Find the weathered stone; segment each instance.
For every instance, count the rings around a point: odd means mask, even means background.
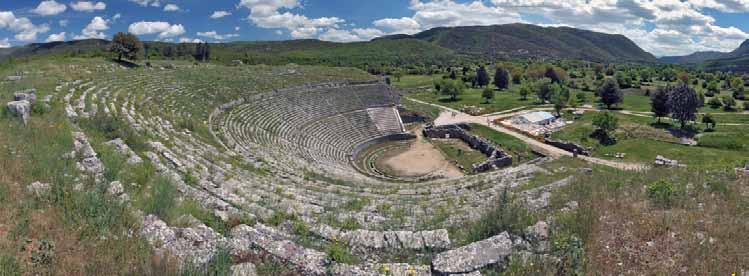
[[[432,249],[445,249],[449,248],[451,243],[449,237],[448,231],[445,229],[438,229],[440,230],[426,231],[421,232],[425,246],[426,247]]]
[[[20,81],[22,78],[22,76],[7,76],[3,79],[6,81]]]
[[[27,101],[33,104],[36,100],[37,99],[36,94],[36,90],[34,89],[29,89],[27,90],[19,91],[14,93],[14,101]]]
[[[27,122],[31,112],[31,106],[30,102],[25,100],[20,100],[22,101],[16,101],[8,102],[7,104],[7,108],[8,112],[22,119],[22,120],[25,124]]]
[[[240,264],[234,265],[231,268],[231,275],[234,276],[256,276],[257,274],[256,269],[254,264],[250,263],[244,263]]]
[[[421,235],[414,235],[414,233],[409,231],[395,231],[396,235],[404,248],[407,249],[414,249],[419,250],[424,248],[424,243],[423,239]]]
[[[503,233],[485,240],[480,241],[455,249],[438,254],[433,261],[434,270],[439,273],[448,274],[466,273],[475,271],[489,265],[498,264],[503,264],[508,256],[512,254],[513,250],[513,242],[507,232]]]
[[[38,197],[42,197],[48,195],[51,190],[51,185],[47,183],[44,183],[36,181],[38,182],[34,182],[27,186],[27,191],[32,194],[33,194]]]
[[[254,247],[258,247],[284,262],[288,262],[297,268],[303,273],[309,275],[325,275],[327,270],[326,268],[330,261],[325,253],[306,248],[288,240],[275,240],[273,236],[246,225],[240,225],[231,229],[231,241],[229,242],[232,254],[236,256],[242,256],[246,251],[250,250]]]
[[[219,248],[226,245],[226,239],[212,229],[202,224],[196,227],[188,228],[184,228],[170,227],[164,222],[154,215],[147,215],[144,219],[141,234],[158,253],[166,253],[176,258],[182,262],[189,262],[201,265],[210,261],[217,252]]]

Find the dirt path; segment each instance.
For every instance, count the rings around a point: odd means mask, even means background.
[[[417,138],[411,144],[408,150],[383,160],[383,164],[395,172],[400,176],[411,177],[415,177],[429,175],[435,175],[450,178],[463,176],[462,171],[445,159],[441,152],[430,143],[424,140],[421,128],[421,126],[413,131]]]
[[[496,131],[511,135],[525,142],[534,150],[540,153],[553,158],[558,158],[564,156],[574,156],[569,152],[544,143],[525,135],[492,123],[495,119],[510,117],[523,112],[527,112],[528,110],[519,111],[505,114],[485,116],[472,116],[454,109],[448,108],[442,106],[408,98],[407,99],[418,103],[425,104],[439,108],[443,110],[435,121],[435,125],[440,125],[460,123],[475,123],[490,127]],[[579,156],[577,157],[591,163],[607,166],[623,170],[644,170],[649,168],[644,164],[620,162],[585,156]]]

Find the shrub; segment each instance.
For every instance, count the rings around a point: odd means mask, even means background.
[[[337,263],[350,264],[357,262],[357,258],[349,253],[346,246],[343,246],[337,241],[331,243],[327,246],[325,251],[330,258]]]
[[[675,193],[676,193],[674,185],[670,182],[665,180],[659,180],[647,186],[647,194],[651,201],[658,206],[665,207],[670,207],[674,199]]]
[[[532,215],[525,209],[513,203],[508,191],[504,190],[501,195],[495,208],[494,208],[484,215],[478,220],[465,225],[460,226],[460,233],[467,233],[466,241],[471,242],[485,239],[506,231],[514,235],[521,235],[525,228],[534,222]]]
[[[720,108],[723,104],[719,98],[715,97],[713,97],[708,101],[708,105],[713,108],[715,109]]]
[[[159,176],[153,184],[151,188],[151,193],[145,204],[144,211],[149,214],[153,214],[163,219],[167,218],[171,211],[176,205],[175,197],[177,196],[177,191],[172,182],[172,180],[164,176]]]

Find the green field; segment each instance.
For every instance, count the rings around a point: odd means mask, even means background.
[[[614,160],[616,153],[627,153],[623,161],[638,162],[650,164],[659,155],[682,162],[691,167],[708,168],[718,168],[735,167],[743,163],[749,155],[749,147],[747,143],[749,136],[742,127],[728,126],[718,126],[715,132],[704,132],[701,124],[694,124],[695,128],[702,132],[694,138],[701,144],[697,146],[688,146],[674,143],[679,140],[668,131],[678,129],[678,124],[663,120],[661,125],[655,125],[652,118],[620,114],[615,114],[619,121],[619,127],[614,135],[618,141],[615,145],[602,145],[596,138],[590,137],[596,128],[591,124],[594,113],[588,112],[578,121],[553,134],[552,138],[575,142],[594,149],[593,156]],[[704,146],[706,142],[710,147]]]

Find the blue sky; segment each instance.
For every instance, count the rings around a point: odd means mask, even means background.
[[[35,42],[70,40],[88,38],[109,38],[118,31],[130,31],[145,40],[173,41],[201,41],[274,40],[311,38],[343,42],[368,40],[378,36],[397,33],[411,34],[439,26],[487,25],[519,22],[551,26],[569,26],[603,32],[624,34],[646,50],[659,56],[682,54],[705,50],[731,51],[749,36],[749,0],[462,0],[211,0],[97,0],[90,1],[68,0],[1,0],[0,5],[0,47],[10,47]]]

